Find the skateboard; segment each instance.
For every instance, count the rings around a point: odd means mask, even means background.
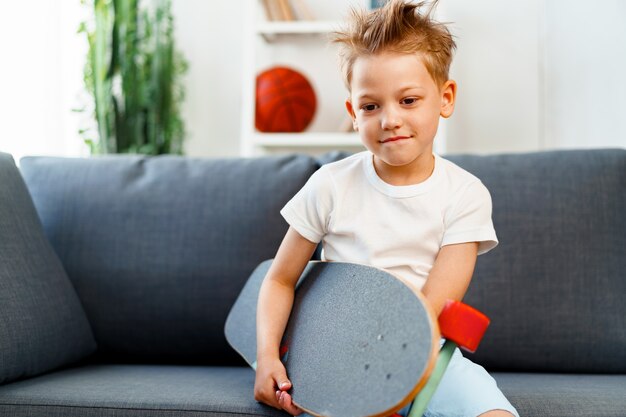
[[[297,283],[292,311],[281,343],[280,354],[293,387],[290,393],[294,404],[310,415],[333,417],[367,417],[390,416],[416,399],[410,411],[412,417],[418,416],[423,402],[425,407],[442,374],[456,344],[448,341],[440,353],[440,334],[439,324],[418,288],[380,269],[352,263],[311,261],[306,267]],[[256,310],[259,291],[263,280],[271,264],[269,260],[260,264],[251,275],[234,304],[225,323],[225,335],[228,342],[246,361],[252,368],[256,369]],[[465,327],[467,319],[458,308],[452,307],[448,327]],[[475,333],[468,332],[457,340],[462,345],[468,344],[466,338],[475,339]]]

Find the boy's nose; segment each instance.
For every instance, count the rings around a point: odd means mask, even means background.
[[[396,111],[392,109],[384,111],[382,118],[381,123],[383,130],[392,130],[396,129],[401,126],[402,122],[401,119]]]

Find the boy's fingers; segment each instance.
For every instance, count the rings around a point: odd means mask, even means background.
[[[291,383],[287,377],[288,376],[284,373],[279,373],[275,375],[274,379],[276,383],[276,385],[280,391],[285,391],[291,389]]]
[[[291,389],[291,384],[289,380],[284,379],[279,382],[278,384],[279,390],[284,391]]]
[[[284,392],[281,392],[279,402],[282,408],[290,414],[296,416],[302,413],[302,411],[291,402],[291,397],[288,393]]]

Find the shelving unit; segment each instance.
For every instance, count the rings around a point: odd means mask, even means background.
[[[304,153],[317,154],[336,149],[340,150],[357,151],[363,149],[357,134],[340,132],[340,127],[347,114],[343,104],[347,96],[347,92],[341,80],[335,48],[328,43],[328,36],[341,25],[339,21],[325,19],[314,21],[266,21],[260,1],[254,0],[247,10],[243,27],[246,32],[244,41],[242,114],[241,135],[241,155],[247,157],[296,151]],[[256,77],[259,72],[273,65],[282,65],[291,67],[305,74],[314,87],[317,98],[317,109],[315,117],[308,129],[302,133],[265,133],[255,130],[255,99]]]
[[[361,144],[358,135],[354,133],[333,133],[319,132],[317,133],[256,133],[253,137],[253,144],[260,146],[269,148],[292,147],[304,148],[341,146],[342,147],[359,147]]]
[[[337,22],[333,21],[291,21],[287,22],[279,21],[273,22],[262,22],[257,25],[257,33],[264,35],[287,34],[287,35],[298,34],[325,34],[330,33],[337,27]]]

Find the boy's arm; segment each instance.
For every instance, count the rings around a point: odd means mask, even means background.
[[[448,245],[441,248],[427,280],[422,289],[423,293],[428,300],[435,311],[438,317],[441,312],[447,299],[457,300],[458,301],[462,300],[466,292],[472,277],[476,261],[478,250],[478,242],[469,242],[465,243]]]
[[[282,408],[293,414],[297,414],[295,409],[291,409],[291,405],[280,404],[276,395],[277,390],[283,391],[292,388],[279,357],[279,347],[291,310],[293,302],[295,285],[315,250],[318,245],[301,236],[296,230],[290,227],[282,242],[260,289],[257,310],[257,371],[255,385],[255,399],[277,408]]]

